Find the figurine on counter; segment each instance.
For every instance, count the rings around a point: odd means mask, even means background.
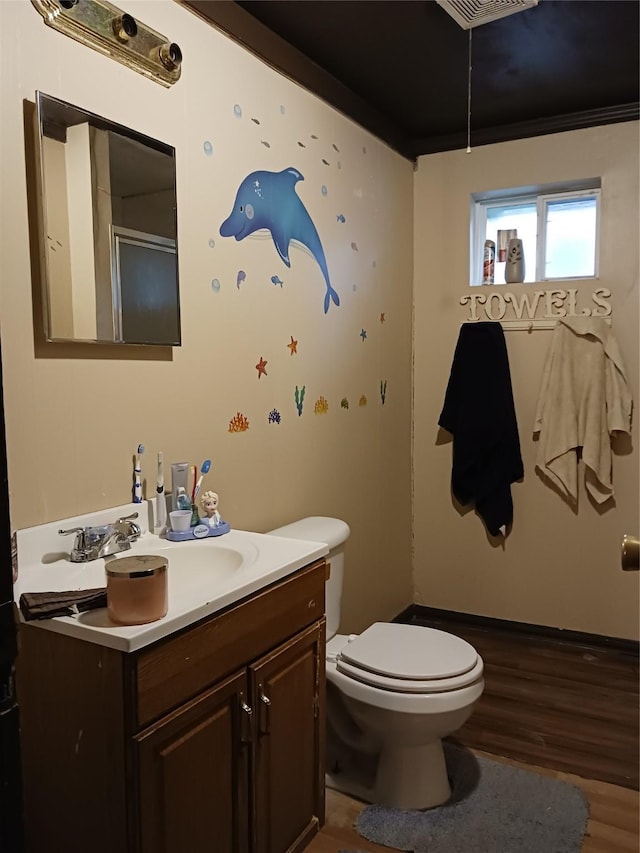
[[[221,523],[221,517],[218,508],[218,503],[219,499],[218,494],[212,491],[207,491],[202,494],[201,503],[205,517],[201,522],[207,524],[211,527],[218,527]]]

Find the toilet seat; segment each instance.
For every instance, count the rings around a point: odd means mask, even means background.
[[[338,651],[332,640],[337,670],[346,676],[373,687],[394,692],[420,694],[439,693],[457,690],[472,684],[482,676],[483,664],[475,649],[468,643],[457,636],[435,629],[420,626],[378,622],[372,625],[361,634],[352,638],[346,638]]]

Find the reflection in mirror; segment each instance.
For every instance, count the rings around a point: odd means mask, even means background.
[[[175,173],[175,150],[170,146],[37,91],[37,105],[43,250],[45,336],[50,341],[180,345],[180,328]]]

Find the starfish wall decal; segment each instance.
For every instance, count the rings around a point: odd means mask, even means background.
[[[259,380],[262,374],[267,375],[266,366],[268,362],[261,357],[258,364],[255,366],[258,372],[258,378]]]

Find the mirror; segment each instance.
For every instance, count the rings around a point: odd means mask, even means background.
[[[38,148],[40,160],[39,177],[45,335],[48,341],[76,341],[105,343],[180,345],[180,324],[174,148],[77,107],[37,91]]]

